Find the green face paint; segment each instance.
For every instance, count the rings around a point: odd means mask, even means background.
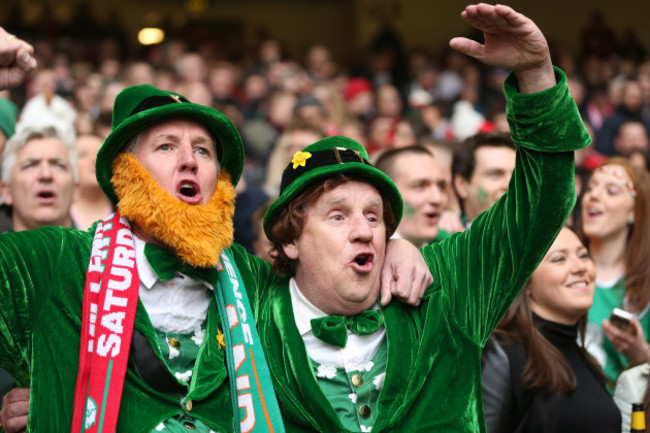
[[[410,220],[416,219],[415,218],[416,209],[407,201],[404,201],[404,205],[403,218]]]
[[[477,193],[477,201],[482,205],[486,205],[489,201],[489,196],[485,189],[481,186],[480,186]]]

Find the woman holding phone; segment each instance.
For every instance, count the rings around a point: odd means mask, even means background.
[[[596,266],[596,286],[593,305],[589,312],[589,322],[586,338],[586,345],[590,353],[599,361],[610,380],[615,382],[619,373],[624,369],[650,360],[650,346],[645,338],[650,335],[650,315],[648,309],[650,298],[650,243],[647,238],[650,223],[648,174],[630,164],[626,158],[615,157],[607,160],[595,169],[587,184],[581,203],[581,230]],[[611,314],[616,307],[633,314],[630,320]]]

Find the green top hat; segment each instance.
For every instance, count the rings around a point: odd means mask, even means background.
[[[387,198],[391,205],[396,224],[399,225],[403,210],[403,203],[399,190],[390,178],[379,170],[370,165],[367,152],[361,144],[349,138],[338,136],[322,139],[306,147],[301,151],[296,153],[292,160],[283,172],[279,198],[271,204],[264,217],[264,230],[269,237],[272,225],[280,212],[309,186],[337,174],[345,174],[354,175],[364,178],[379,191],[381,195]]]
[[[18,111],[16,106],[9,100],[4,98],[0,98],[0,129],[5,135],[7,139],[11,138],[15,132],[15,127]]]
[[[236,185],[243,171],[244,153],[241,137],[232,122],[224,115],[215,109],[190,102],[184,97],[172,92],[160,90],[150,85],[137,85],[125,89],[117,95],[114,106],[112,122],[112,131],[105,140],[97,155],[96,166],[96,174],[99,185],[111,201],[116,205],[118,200],[111,182],[113,161],[129,139],[146,128],[165,121],[179,118],[193,120],[203,125],[217,138],[220,151],[219,163],[230,174],[232,184]]]

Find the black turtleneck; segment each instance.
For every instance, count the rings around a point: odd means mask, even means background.
[[[582,350],[577,343],[578,331],[577,326],[564,325],[545,320],[535,315],[535,322],[543,335],[565,356],[575,375],[577,384],[576,389],[572,394],[560,397],[557,407],[556,420],[556,432],[578,433],[583,432],[620,432],[621,426],[621,416],[619,411],[605,387],[605,381],[595,368],[586,358]]]
[[[577,385],[574,393],[549,396],[524,388],[521,379],[527,360],[527,354],[522,344],[506,341],[498,342],[495,338],[491,338],[483,353],[482,365],[483,394],[486,411],[487,433],[619,433],[621,429],[621,416],[605,386],[605,380],[588,360],[577,342],[578,331],[577,326],[569,326],[547,321],[535,315],[535,323],[542,333],[565,357],[575,374]]]

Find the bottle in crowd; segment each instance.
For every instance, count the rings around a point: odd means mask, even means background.
[[[646,433],[646,421],[645,414],[642,403],[632,403],[632,411],[630,427],[630,433]]]

